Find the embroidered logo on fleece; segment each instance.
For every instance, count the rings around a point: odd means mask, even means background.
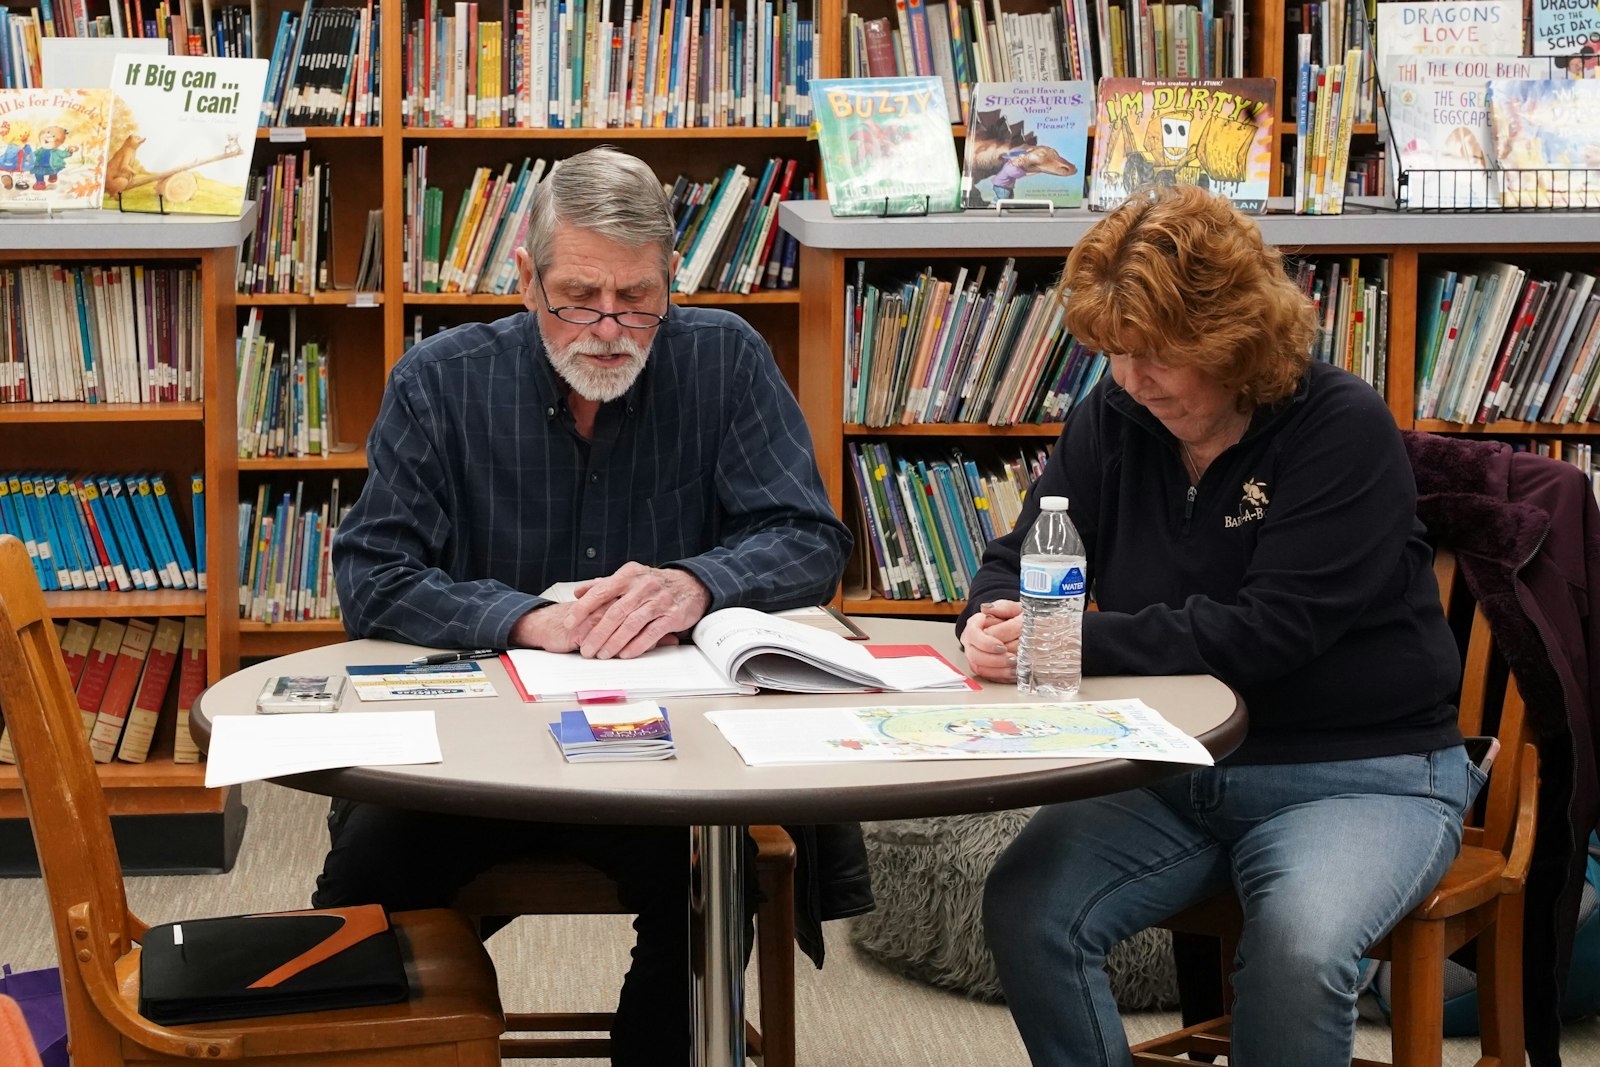
[[[1263,518],[1267,507],[1270,502],[1266,489],[1266,484],[1253,478],[1243,483],[1237,516],[1224,516],[1224,528],[1236,528],[1245,524]]]

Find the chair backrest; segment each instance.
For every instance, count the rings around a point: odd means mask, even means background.
[[[1463,616],[1468,606],[1471,611],[1458,706],[1458,721],[1463,734],[1469,736],[1491,733],[1500,740],[1500,749],[1485,797],[1469,815],[1463,843],[1509,853],[1517,806],[1524,746],[1528,741],[1524,703],[1515,680],[1498,660],[1484,609],[1471,600],[1453,552],[1441,547],[1435,554],[1435,569],[1445,615],[1453,619]]]
[[[122,877],[105,801],[46,603],[24,545],[13,536],[0,535],[0,710],[13,741],[28,816],[51,907],[69,1024],[76,1052],[81,1050],[79,1031],[99,1015],[84,988],[82,968],[98,967],[115,987],[114,961],[130,950],[132,940],[142,932],[128,913]],[[70,927],[69,908],[89,904],[90,927],[84,939],[75,938]],[[92,947],[87,964],[79,961],[78,950]]]

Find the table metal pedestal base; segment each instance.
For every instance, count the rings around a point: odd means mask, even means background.
[[[745,1059],[743,917],[743,875],[745,826],[691,826],[690,946],[694,1064],[698,1067],[742,1067]]]

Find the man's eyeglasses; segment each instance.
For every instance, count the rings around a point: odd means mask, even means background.
[[[621,327],[640,330],[655,328],[667,322],[667,315],[634,310],[615,312],[606,312],[583,306],[552,306],[542,282],[542,278],[536,271],[535,279],[548,312],[562,321],[576,325],[592,325],[606,318],[614,319]]]

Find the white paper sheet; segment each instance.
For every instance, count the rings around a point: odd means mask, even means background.
[[[345,767],[436,763],[442,760],[433,710],[271,715],[223,715],[213,721],[210,747],[207,753],[206,787],[215,787],[309,771]]]

